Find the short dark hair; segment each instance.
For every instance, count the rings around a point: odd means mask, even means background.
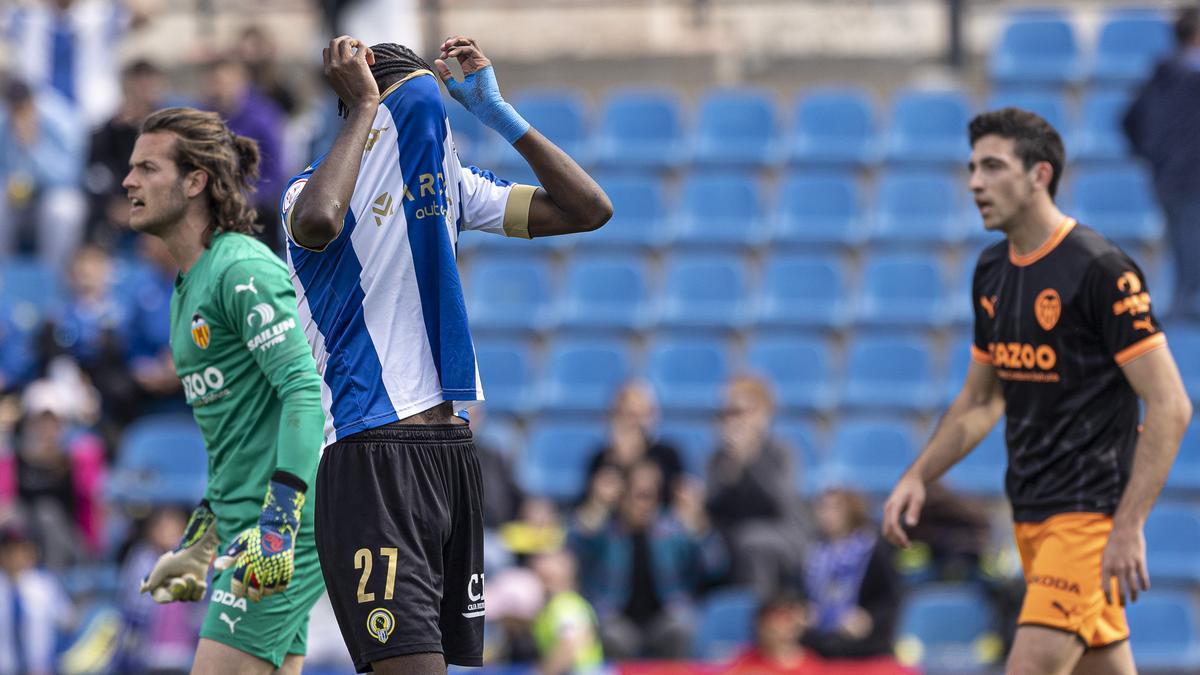
[[[1015,153],[1022,161],[1027,171],[1040,162],[1048,162],[1052,168],[1052,176],[1047,189],[1052,199],[1055,195],[1065,164],[1065,151],[1062,139],[1058,131],[1041,116],[1025,110],[1011,107],[979,114],[969,122],[969,136],[972,147],[984,136],[994,135],[1015,141]]]
[[[1200,7],[1193,6],[1186,6],[1180,11],[1174,27],[1176,39],[1179,46],[1184,47],[1192,43],[1200,31]]]
[[[127,64],[122,71],[122,76],[126,78],[149,76],[159,76],[163,75],[163,71],[151,61],[144,59],[137,59]]]

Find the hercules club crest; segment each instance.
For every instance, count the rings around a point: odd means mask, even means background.
[[[209,325],[198,312],[192,316],[191,331],[191,335],[194,343],[201,349],[207,349],[210,343],[211,334]]]
[[[1039,324],[1044,330],[1049,331],[1053,329],[1057,323],[1061,315],[1061,300],[1059,295],[1055,289],[1045,289],[1038,296],[1035,303],[1035,315]]]

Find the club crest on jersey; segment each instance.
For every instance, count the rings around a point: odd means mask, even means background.
[[[395,627],[395,622],[394,617],[390,611],[385,608],[375,608],[369,614],[367,618],[367,627],[372,636],[382,644],[386,644]]]
[[[191,335],[194,343],[201,349],[207,349],[210,343],[211,334],[209,325],[198,312],[192,316],[191,331]]]
[[[1053,329],[1061,317],[1061,298],[1055,289],[1049,288],[1042,291],[1038,296],[1035,303],[1035,316],[1039,324],[1044,330],[1049,331]]]

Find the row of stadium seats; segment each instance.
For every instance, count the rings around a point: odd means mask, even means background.
[[[1112,10],[1104,17],[1092,52],[1085,51],[1069,16],[1057,11],[1034,10],[1016,11],[1010,15],[999,39],[989,54],[989,74],[994,83],[1063,84],[1089,80],[1094,82],[1132,84],[1149,75],[1156,61],[1169,53],[1175,43],[1168,17],[1157,10],[1132,9]]]
[[[1061,132],[1067,145],[1069,158],[1096,162],[1120,160],[1128,151],[1119,123],[1131,98],[1127,88],[1098,87],[1085,91],[1076,113],[1064,91],[1004,85],[994,90],[980,108],[965,91],[957,89],[899,88],[883,110],[868,90],[850,84],[807,89],[797,94],[786,113],[777,110],[777,96],[771,91],[753,87],[715,88],[704,93],[696,105],[694,128],[679,93],[669,89],[637,88],[612,91],[602,100],[595,125],[582,94],[563,90],[529,91],[513,96],[513,103],[530,123],[583,164],[608,168],[660,170],[688,166],[766,167],[776,164],[866,166],[882,161],[904,164],[962,165],[967,151],[966,129],[972,113],[1013,105],[1042,114]],[[447,107],[460,156],[466,162],[494,168],[510,179],[527,179],[527,168],[519,155],[497,135],[489,131],[460,106],[451,102]]]

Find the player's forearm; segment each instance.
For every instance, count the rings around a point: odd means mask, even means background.
[[[536,175],[542,188],[554,208],[561,212],[562,217],[549,219],[538,218],[531,214],[529,235],[536,237],[596,230],[609,220],[613,211],[612,204],[603,190],[570,156],[547,139],[535,129],[531,129],[514,143],[514,148],[520,152]]]
[[[316,472],[323,435],[324,417],[320,399],[320,384],[314,373],[307,386],[293,388],[282,397],[282,407],[276,447],[276,470],[289,473],[309,483]]]
[[[1146,402],[1142,430],[1137,441],[1130,478],[1114,516],[1114,527],[1139,527],[1143,525],[1165,482],[1177,454],[1182,437],[1191,418],[1192,411],[1190,402],[1184,397],[1160,402]]]
[[[974,399],[964,392],[955,400],[940,421],[933,434],[918,458],[906,473],[919,479],[926,484],[936,480],[963,458],[986,436],[999,420],[1004,411],[1003,398]]]
[[[289,220],[292,236],[299,244],[312,248],[322,248],[340,234],[351,199],[368,137],[373,124],[377,106],[361,104],[353,108],[328,153],[314,172],[290,211]]]

